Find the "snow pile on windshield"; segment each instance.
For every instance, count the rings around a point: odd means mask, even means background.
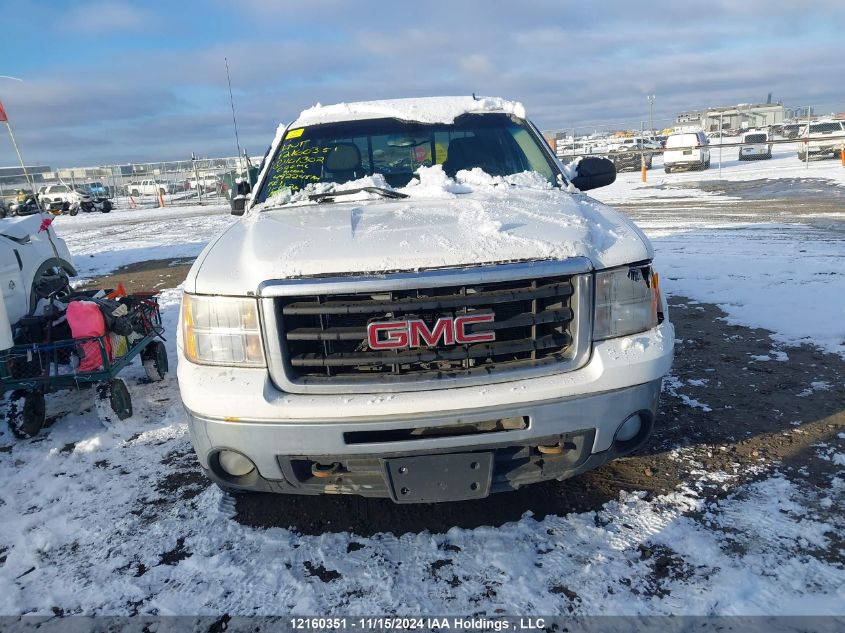
[[[418,178],[412,179],[410,183],[399,191],[410,196],[425,197],[454,197],[454,194],[464,194],[471,193],[473,189],[452,179],[446,174],[441,165],[435,165],[430,167],[420,167],[415,173]]]
[[[478,190],[499,187],[517,187],[547,190],[552,189],[552,185],[540,174],[530,171],[504,176],[491,176],[478,167],[468,170],[459,170],[454,179],[448,176],[441,165],[434,165],[430,167],[421,166],[415,173],[415,178],[404,188],[392,188],[381,173],[342,183],[322,182],[309,184],[301,190],[294,192],[287,188],[271,196],[263,203],[255,206],[254,210],[259,212],[263,210],[293,203],[317,203],[309,198],[313,195],[362,189],[368,187],[374,187],[389,191],[394,191],[414,198],[453,198],[459,194],[468,194]],[[343,196],[345,201],[358,201],[376,199],[380,197],[378,193],[362,191]]]
[[[309,202],[312,195],[353,190],[368,187],[375,187],[389,190],[393,190],[387,183],[382,174],[376,174],[343,183],[324,182],[310,183],[302,189],[292,193],[291,188],[285,188],[271,196],[262,204],[256,205],[255,210],[260,211],[264,209],[297,202]],[[373,199],[379,196],[365,191],[361,191],[344,197],[349,201]]]
[[[415,121],[425,123],[453,123],[456,118],[466,113],[499,112],[514,115],[523,119],[527,116],[522,103],[495,97],[456,96],[454,97],[431,97],[345,103],[325,106],[318,104],[303,111],[291,126],[295,127],[342,121],[381,118],[393,118],[406,121]]]
[[[454,179],[448,176],[440,165],[434,165],[430,167],[421,167],[415,172],[418,178],[413,180],[405,187],[397,190],[412,197],[452,197],[456,194],[466,194],[481,189],[501,186],[508,187],[513,186],[537,189],[551,189],[550,183],[540,174],[528,171],[517,174],[502,176],[491,176],[478,167],[468,170],[459,170]]]
[[[533,171],[527,171],[515,174],[504,176],[492,176],[483,171],[481,168],[476,167],[469,170],[462,170],[458,171],[455,178],[457,182],[467,185],[484,186],[496,186],[501,185],[543,189],[551,189],[552,186],[545,177],[538,173]]]

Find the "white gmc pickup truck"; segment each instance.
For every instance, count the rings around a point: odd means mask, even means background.
[[[519,103],[475,96],[366,102],[313,107],[279,130],[241,218],[205,248],[186,279],[180,325],[178,378],[195,451],[208,476],[225,490],[312,494],[354,494],[408,503],[471,499],[545,480],[563,480],[637,449],[653,429],[662,378],[672,363],[674,333],[652,264],[653,249],[646,237],[627,218],[580,192],[612,182],[616,171],[607,159],[583,157],[577,165],[561,166]]]

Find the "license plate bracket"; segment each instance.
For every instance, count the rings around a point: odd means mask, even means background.
[[[454,501],[483,498],[489,495],[493,468],[493,454],[481,452],[434,455],[425,455],[383,459],[382,464],[385,477],[392,499],[397,503],[416,503]]]

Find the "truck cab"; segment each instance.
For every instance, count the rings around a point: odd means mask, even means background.
[[[366,102],[309,108],[290,124],[280,126],[242,218],[209,244],[193,265],[185,283],[178,340],[180,389],[197,458],[209,477],[226,490],[310,494],[354,494],[412,504],[480,498],[540,481],[571,477],[631,451],[645,442],[655,423],[661,380],[671,365],[674,337],[648,239],[626,218],[582,192],[614,181],[614,165],[604,158],[582,157],[570,165],[560,164],[518,102],[472,96]]]

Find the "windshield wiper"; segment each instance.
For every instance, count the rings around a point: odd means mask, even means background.
[[[339,196],[350,195],[362,192],[363,191],[377,194],[390,199],[397,199],[408,198],[408,195],[389,189],[372,186],[320,193],[309,195],[308,199],[312,201],[321,202],[332,199]]]

